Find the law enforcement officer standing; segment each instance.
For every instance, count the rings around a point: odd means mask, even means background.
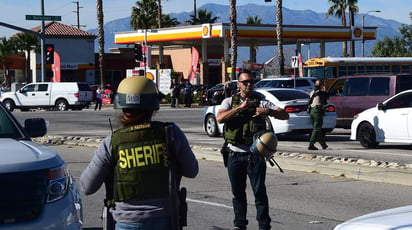
[[[266,116],[274,116],[275,118],[285,120],[289,118],[288,113],[266,100],[259,94],[253,91],[255,79],[252,79],[250,72],[245,70],[239,73],[237,86],[241,92],[223,100],[217,115],[217,121],[224,124],[224,139],[228,142],[229,154],[227,165],[228,174],[232,189],[233,196],[234,222],[235,229],[242,230],[246,229],[248,222],[246,218],[247,213],[246,182],[248,175],[255,198],[255,203],[257,211],[257,218],[260,229],[271,229],[270,221],[268,200],[265,183],[266,169],[266,159],[261,155],[251,153],[250,148],[253,143],[253,137],[256,133],[265,129],[265,120]]]
[[[319,143],[324,150],[329,146],[325,142],[325,135],[322,129],[323,123],[323,118],[325,114],[325,107],[328,103],[328,96],[325,90],[324,82],[318,79],[315,83],[315,89],[311,92],[310,96],[309,106],[310,106],[309,110],[313,128],[310,138],[308,150],[319,150],[315,145],[316,142],[320,142]]]
[[[114,104],[114,109],[122,109],[120,120],[122,127],[106,137],[96,151],[90,163],[80,177],[80,187],[84,194],[89,195],[97,192],[103,183],[107,186],[106,182],[108,178],[113,178],[113,205],[110,211],[116,223],[116,230],[153,229],[172,229],[172,213],[177,211],[170,208],[169,189],[169,179],[170,155],[166,152],[172,152],[173,156],[176,161],[177,184],[182,176],[193,178],[198,174],[198,163],[190,147],[186,137],[179,127],[172,123],[155,122],[151,120],[153,115],[159,108],[159,94],[153,81],[143,77],[130,77],[123,80],[119,85]],[[173,149],[167,149],[165,125],[172,125],[174,138]]]

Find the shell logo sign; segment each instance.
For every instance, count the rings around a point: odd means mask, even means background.
[[[352,27],[352,39],[355,40],[359,40],[363,39],[363,29],[360,27]]]
[[[210,26],[210,24],[203,24],[202,27],[202,38],[209,38],[211,33]]]
[[[146,72],[146,78],[151,79],[149,80],[154,80],[155,77],[154,76],[151,72]]]

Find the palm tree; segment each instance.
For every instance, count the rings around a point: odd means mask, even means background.
[[[350,25],[353,26],[354,26],[354,17],[355,13],[359,12],[359,9],[357,5],[358,0],[348,0],[347,5],[349,12],[349,17]],[[355,45],[355,41],[353,40],[351,40],[350,45],[350,56],[353,57],[355,56],[355,51],[354,49]]]
[[[252,16],[248,16],[246,19],[246,24],[262,24],[262,19],[258,16],[257,15],[253,17]]]
[[[3,74],[3,84],[6,84],[4,85],[9,86],[10,82],[8,78],[7,71],[8,67],[7,58],[9,55],[13,53],[13,46],[12,42],[11,42],[5,38],[3,38],[0,43],[0,61],[2,62]]]
[[[348,8],[354,12],[358,12],[358,7],[356,6],[357,0],[328,0],[331,5],[326,14],[326,18],[327,18],[332,15],[337,16],[335,17],[341,18],[342,24],[342,26],[346,27],[347,26],[346,19],[346,9]],[[347,47],[347,43],[345,40],[342,44],[343,49],[343,53],[342,56],[348,56]]]
[[[276,3],[276,24],[277,24],[276,28],[278,55],[279,71],[280,73],[279,74],[283,75],[284,73],[284,67],[285,59],[283,53],[283,25],[282,6],[282,0],[277,0]]]
[[[231,59],[231,68],[232,68],[230,80],[232,80],[236,79],[236,75],[237,53],[237,19],[236,4],[236,0],[230,0],[230,22],[231,42],[231,48],[232,52]],[[200,16],[200,10],[199,12],[199,18]]]
[[[130,26],[135,30],[140,29],[147,29],[154,28],[158,27],[159,23],[157,18],[158,10],[158,5],[156,1],[157,0],[142,0],[136,2],[136,7],[135,5],[132,9]]]
[[[102,88],[104,84],[104,71],[103,67],[104,63],[104,27],[103,8],[103,0],[96,0],[97,15],[98,33],[99,54],[99,62],[100,82]]]
[[[215,23],[219,18],[218,16],[212,17],[212,12],[208,12],[206,9],[202,9],[198,11],[198,17],[195,16],[197,15],[190,15],[191,19],[192,20],[187,20],[186,23],[192,25],[198,25],[206,23]]]
[[[10,38],[11,42],[15,43],[17,51],[18,50],[20,50],[25,52],[27,56],[26,55],[25,66],[25,81],[28,83],[32,81],[32,77],[31,79],[32,73],[30,68],[31,58],[30,53],[34,48],[34,50],[38,49],[38,45],[39,41],[38,37],[27,33],[20,33],[16,36]]]

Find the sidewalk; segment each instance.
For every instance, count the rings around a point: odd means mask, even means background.
[[[380,162],[369,160],[350,158],[343,158],[311,154],[277,152],[274,156],[278,163],[287,174],[288,170],[321,174],[336,177],[344,177],[359,180],[386,183],[412,186],[412,164],[399,164],[395,162]],[[74,137],[70,136],[66,137],[60,136],[47,136],[39,138],[34,138],[33,140],[40,143],[73,145],[84,146],[93,148],[97,148],[102,140],[102,138]],[[220,153],[220,149],[200,146],[191,146],[198,160],[208,160],[222,162],[223,167],[223,161]],[[276,166],[272,167],[268,163],[268,170],[274,170],[280,174]]]

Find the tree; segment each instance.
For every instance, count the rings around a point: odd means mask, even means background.
[[[197,15],[190,15],[191,19],[186,21],[187,24],[192,25],[198,25],[206,23],[215,23],[219,18],[218,16],[212,17],[212,12],[208,12],[207,9],[200,9],[198,12],[198,17],[195,16]]]
[[[0,61],[2,62],[3,74],[3,82],[1,82],[7,86],[9,86],[10,82],[10,79],[9,81],[7,72],[8,68],[7,57],[11,54],[13,53],[13,46],[12,42],[11,42],[5,38],[3,38],[0,43]]]
[[[28,83],[32,82],[32,73],[30,68],[31,58],[30,54],[32,50],[39,50],[38,45],[39,41],[38,37],[27,33],[20,33],[16,35],[18,36],[12,37],[10,39],[12,43],[14,43],[17,50],[23,51],[26,53],[25,68],[25,81]]]
[[[326,18],[327,18],[332,15],[337,16],[335,17],[341,18],[342,26],[346,27],[347,26],[346,21],[346,14],[345,12],[347,7],[346,0],[328,0],[331,5],[326,14]],[[343,43],[342,41],[343,52],[342,56],[348,56],[347,47],[347,43],[345,40]]]
[[[104,61],[104,25],[103,6],[103,0],[96,0],[96,6],[98,30],[98,36],[99,54],[98,56],[99,62],[100,82],[102,88],[105,82],[104,79],[104,67],[103,69]]]
[[[155,0],[142,0],[136,2],[136,6],[132,7],[131,21],[130,23],[131,27],[135,30],[140,29],[144,29],[157,28],[159,24],[158,23],[157,14],[158,16],[158,5]]]
[[[231,43],[231,48],[232,52],[231,59],[231,68],[232,68],[230,80],[232,80],[236,79],[235,73],[236,74],[237,54],[237,19],[236,4],[236,0],[230,0],[230,23]],[[199,18],[200,16],[200,10],[199,12]]]
[[[248,16],[246,19],[246,24],[262,24],[262,19],[258,16],[257,15],[253,17],[252,16]]]
[[[278,58],[280,75],[283,75],[284,73],[284,68],[285,60],[283,52],[283,25],[282,6],[282,0],[277,0],[276,3],[276,25],[277,23],[276,29],[278,54]]]
[[[372,56],[379,57],[395,57],[412,56],[412,25],[408,25],[402,24],[399,29],[401,36],[397,36],[392,39],[386,36],[383,41],[376,42],[371,52]],[[410,15],[412,21],[412,12]]]

